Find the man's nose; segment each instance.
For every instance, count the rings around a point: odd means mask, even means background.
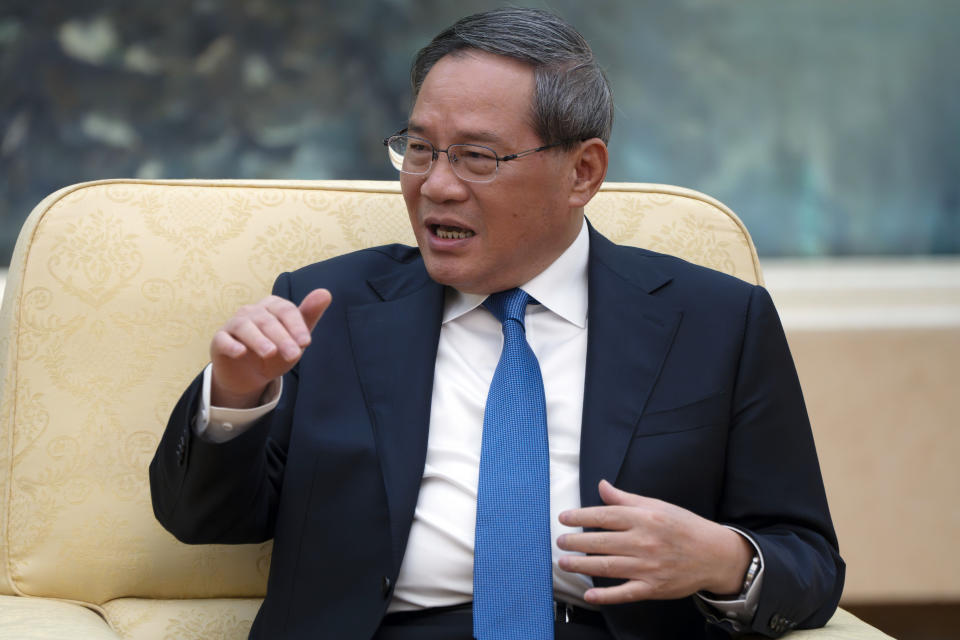
[[[468,189],[464,181],[457,176],[453,169],[453,164],[457,160],[452,160],[446,152],[440,151],[421,187],[421,194],[434,202],[442,202],[450,200],[462,200],[467,197]]]

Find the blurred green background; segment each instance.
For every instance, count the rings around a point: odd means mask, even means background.
[[[740,0],[612,1],[551,0],[520,3],[554,10],[581,30],[609,74],[617,104],[608,180],[673,183],[702,190],[724,201],[745,220],[763,256],[927,255],[960,253],[960,6],[956,0]],[[475,0],[284,1],[250,0],[99,1],[0,0],[0,264],[6,264],[22,220],[46,193],[75,182],[110,177],[213,178],[395,179],[379,140],[403,125],[409,105],[408,65],[416,50],[459,16],[506,3]]]

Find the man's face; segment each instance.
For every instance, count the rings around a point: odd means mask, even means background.
[[[519,286],[541,272],[573,242],[582,225],[582,210],[570,206],[569,192],[576,175],[573,154],[552,149],[501,164],[495,180],[485,183],[466,182],[453,173],[446,155],[441,153],[426,176],[400,174],[401,186],[411,222],[429,274],[435,281],[471,293],[490,293]],[[474,143],[492,148],[500,157],[544,145],[529,123],[534,87],[533,69],[517,60],[472,50],[439,59],[426,76],[410,116],[408,133],[427,139],[439,150],[451,144]]]

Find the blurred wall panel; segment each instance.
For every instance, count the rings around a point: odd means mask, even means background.
[[[952,0],[805,0],[801,2],[679,0],[675,2],[542,0],[527,3],[551,8],[575,24],[592,44],[611,78],[617,103],[609,179],[674,183],[703,190],[723,200],[743,217],[765,256],[960,254],[960,37],[960,4]],[[356,1],[170,0],[166,2],[1,0],[0,21],[0,263],[6,263],[22,219],[45,194],[69,183],[107,177],[392,178],[379,139],[402,126],[409,104],[407,66],[419,45],[461,15],[504,3],[480,1],[404,0]]]

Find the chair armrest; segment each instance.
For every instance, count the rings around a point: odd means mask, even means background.
[[[789,640],[896,640],[888,635],[857,618],[852,614],[842,609],[837,609],[836,613],[823,628],[806,630],[799,630],[788,633],[783,637]],[[758,635],[750,635],[749,638],[763,638]]]
[[[0,640],[121,640],[121,636],[114,632],[97,613],[80,605],[60,601],[41,598],[0,595]]]

